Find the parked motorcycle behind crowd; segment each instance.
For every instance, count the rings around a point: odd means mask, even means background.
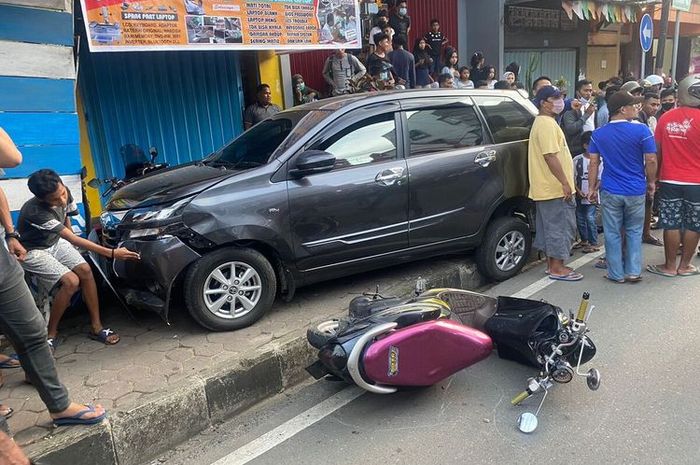
[[[127,144],[120,147],[120,154],[124,166],[125,176],[121,179],[114,177],[103,179],[94,178],[86,182],[87,175],[87,171],[84,167],[81,173],[81,177],[83,181],[83,202],[85,210],[85,217],[88,228],[91,223],[90,209],[86,191],[87,187],[98,189],[105,184],[109,187],[100,195],[104,198],[108,198],[116,191],[128,184],[148,174],[165,169],[170,165],[167,163],[155,163],[158,156],[158,151],[154,146],[149,149],[150,158],[146,157],[145,153],[141,147],[135,144]]]
[[[376,293],[355,298],[350,304],[348,318],[324,322],[306,332],[309,343],[319,350],[319,360],[306,369],[315,378],[341,379],[374,393],[389,394],[402,387],[425,387],[433,385],[455,373],[488,357],[495,343],[499,357],[537,368],[540,374],[528,380],[527,389],[513,399],[512,404],[516,406],[537,392],[543,394],[536,413],[523,413],[518,420],[520,430],[529,434],[537,428],[537,417],[548,392],[556,383],[563,384],[570,382],[576,375],[585,376],[589,388],[596,391],[600,384],[600,373],[594,368],[583,374],[579,367],[592,359],[597,349],[588,336],[587,321],[593,309],[589,304],[589,294],[584,294],[577,315],[565,315],[560,308],[545,302],[501,296],[497,298],[459,289],[434,289],[423,292],[424,285],[418,280],[416,297],[409,299],[388,298]]]

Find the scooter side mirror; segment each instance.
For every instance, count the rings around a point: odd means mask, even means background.
[[[92,188],[97,189],[100,187],[100,182],[98,179],[94,178],[89,181],[88,181],[87,185]]]
[[[595,368],[591,368],[588,372],[586,377],[586,381],[588,386],[590,390],[596,391],[600,386],[600,381],[601,376],[599,371]]]
[[[81,170],[80,175],[81,179],[85,179],[87,176],[87,169],[84,165]]]
[[[521,432],[529,434],[535,431],[538,425],[538,420],[535,414],[529,412],[525,412],[519,416],[518,421],[518,427]]]

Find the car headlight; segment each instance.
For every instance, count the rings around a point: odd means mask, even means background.
[[[191,201],[193,197],[187,197],[172,204],[159,208],[155,206],[147,208],[131,210],[124,220],[122,224],[129,229],[135,227],[139,228],[152,226],[156,227],[176,222],[181,215],[183,210]]]

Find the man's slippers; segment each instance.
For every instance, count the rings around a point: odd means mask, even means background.
[[[660,266],[656,265],[649,265],[645,268],[649,273],[665,277],[672,278],[676,277],[677,275],[678,274],[674,274],[664,271]]]
[[[583,275],[579,273],[573,271],[565,275],[561,275],[549,274],[549,278],[553,280],[562,281],[569,281],[567,282],[579,281],[583,279]]]

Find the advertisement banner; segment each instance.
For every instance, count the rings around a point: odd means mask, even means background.
[[[361,33],[359,17],[359,0],[138,0],[81,0],[82,10],[90,50],[94,52],[174,50],[242,50],[283,49],[288,50],[354,48],[361,48]]]

